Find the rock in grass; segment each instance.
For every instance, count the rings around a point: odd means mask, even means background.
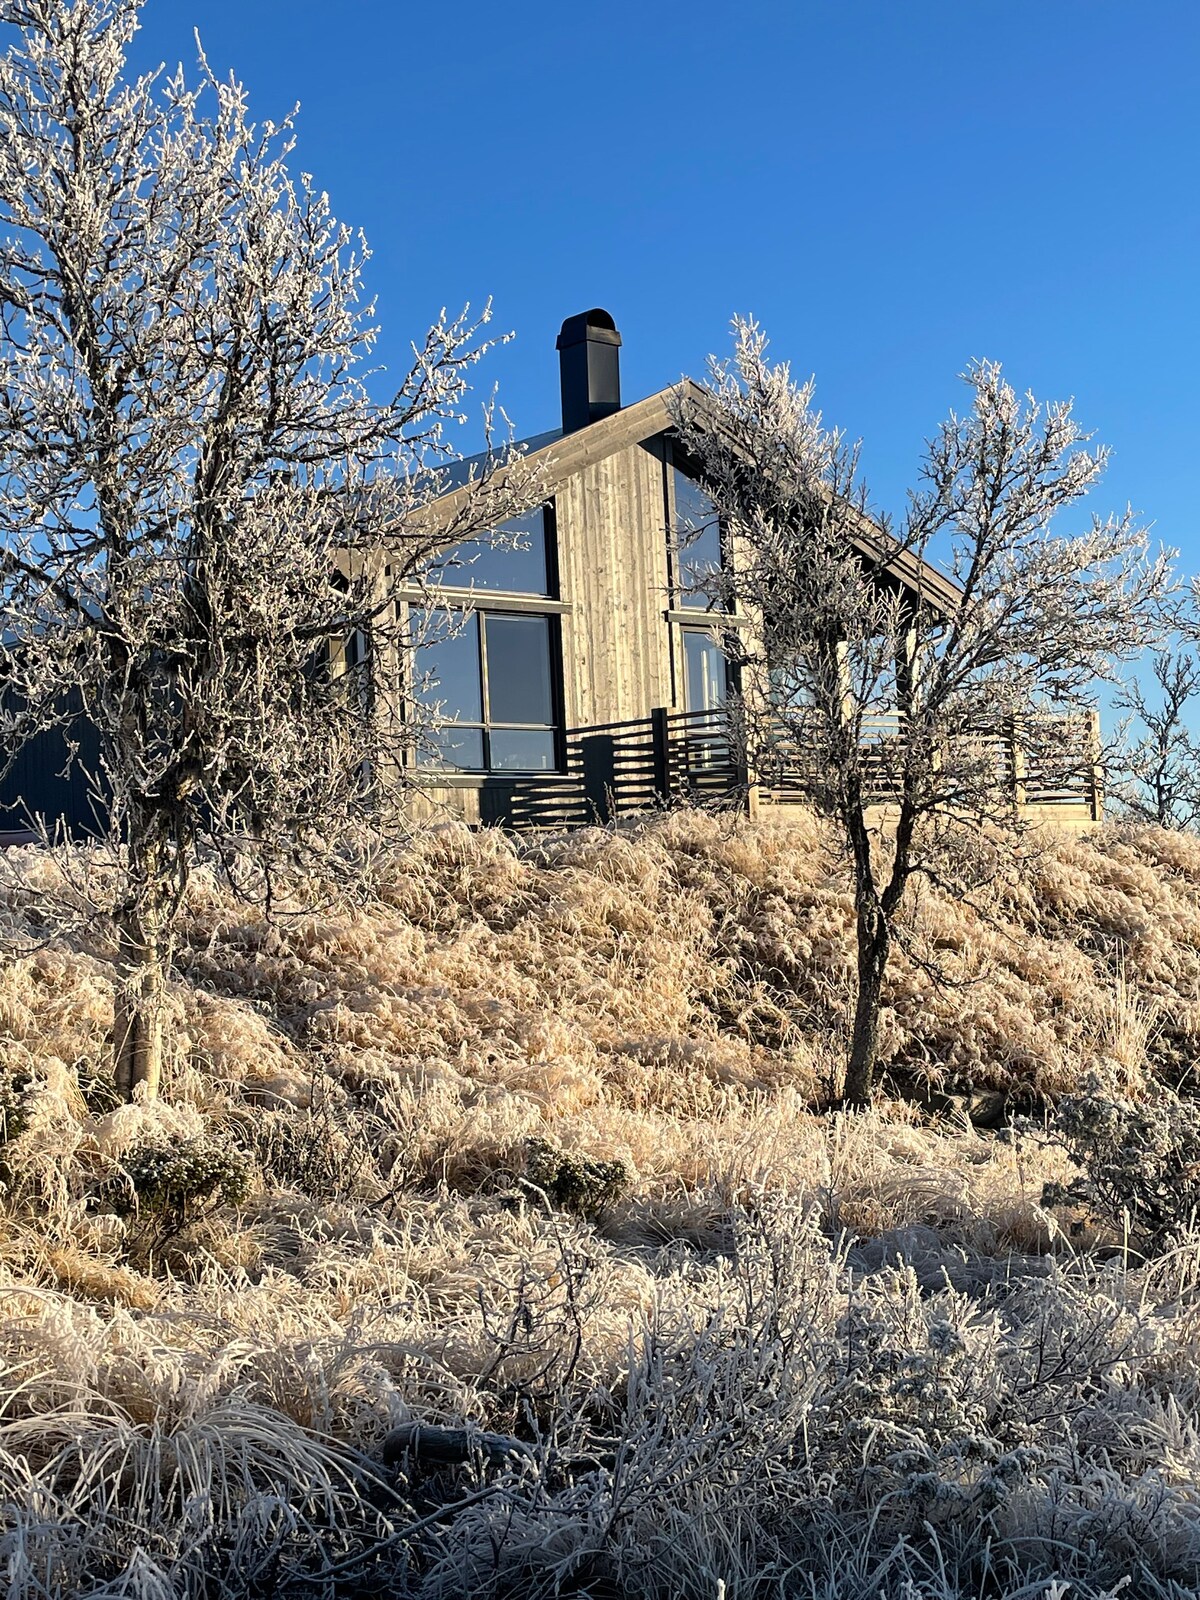
[[[487,1465],[501,1466],[520,1458],[531,1458],[531,1447],[515,1438],[474,1429],[450,1427],[430,1424],[405,1423],[390,1431],[383,1441],[382,1451],[384,1463],[390,1466],[397,1465],[406,1457],[426,1467],[458,1466],[482,1460]]]

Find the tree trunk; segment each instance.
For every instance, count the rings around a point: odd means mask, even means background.
[[[146,1098],[157,1098],[161,1078],[164,975],[162,952],[158,939],[149,933],[137,913],[126,913],[119,921],[118,985],[114,998],[114,1019],[111,1040],[115,1087],[124,1100],[131,1101],[140,1085]]]
[[[890,934],[887,918],[876,904],[860,904],[857,911],[858,988],[846,1082],[842,1104],[849,1108],[865,1109],[871,1103],[878,1056],[878,1040],[883,984],[890,944]]]

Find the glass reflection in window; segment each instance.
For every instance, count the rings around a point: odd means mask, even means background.
[[[683,628],[685,696],[685,709],[690,712],[701,712],[714,710],[725,704],[728,698],[728,668],[725,655],[719,643],[706,631],[699,628]]]
[[[467,723],[480,723],[483,719],[480,644],[476,616],[464,618],[462,612],[434,613],[427,620],[425,614],[413,611],[413,633],[419,639],[429,631],[428,642],[422,644],[417,659],[416,699],[423,705],[438,708],[442,717]]]
[[[511,770],[545,772],[556,770],[555,739],[553,730],[513,729],[491,728],[490,733],[490,765],[493,770]]]
[[[547,519],[544,507],[504,522],[497,531],[500,539],[495,544],[488,540],[466,542],[440,556],[430,568],[428,581],[443,588],[472,589],[547,597],[550,592],[550,574],[547,545]]]
[[[548,618],[540,616],[488,613],[483,616],[488,670],[489,722],[551,724],[553,719],[549,629]]]
[[[722,544],[718,517],[712,500],[698,484],[677,468],[672,468],[674,503],[674,534],[677,568],[677,603],[684,608],[708,609],[720,607],[719,578],[722,566]]]
[[[558,763],[551,620],[548,616],[479,611],[464,619],[455,613],[454,632],[437,634],[420,652],[418,667],[421,680],[414,699],[437,713],[439,724],[425,733],[417,758],[420,764],[455,768],[460,770],[553,771]]]

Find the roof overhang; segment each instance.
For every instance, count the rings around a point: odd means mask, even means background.
[[[632,446],[649,442],[674,430],[676,408],[680,400],[712,412],[712,402],[707,390],[690,378],[523,455],[524,467],[536,469],[547,499],[554,494],[557,487],[578,472]],[[858,529],[852,540],[864,557],[920,600],[924,607],[942,616],[956,610],[961,599],[961,590],[950,578],[898,541],[865,514],[854,513]],[[468,483],[432,501],[427,514],[449,522],[464,508],[472,489]]]

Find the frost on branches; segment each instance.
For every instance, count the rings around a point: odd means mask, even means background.
[[[1011,389],[994,363],[976,363],[965,375],[972,402],[966,415],[951,414],[928,445],[918,483],[898,524],[869,515],[856,447],[825,425],[813,405],[813,385],[793,383],[788,366],[768,361],[766,338],[753,322],[738,320],[734,361],[712,361],[706,391],[678,390],[675,417],[727,531],[733,558],[711,584],[720,608],[750,620],[740,639],[741,729],[752,769],[769,778],[773,763],[802,756],[813,801],[834,820],[855,868],[857,998],[845,1092],[850,1104],[869,1101],[876,1069],[883,974],[911,876],[930,871],[938,819],[953,813],[984,819],[1012,812],[1013,776],[998,756],[1014,727],[1044,776],[1092,758],[1088,750],[1062,748],[1061,723],[1047,712],[1086,708],[1091,687],[1142,648],[1170,584],[1166,559],[1150,555],[1146,534],[1128,512],[1067,536],[1051,532],[1051,522],[1086,496],[1104,470],[1106,451],[1090,450],[1068,403],[1043,406]],[[955,594],[934,593],[918,567],[914,590],[896,583],[888,570],[903,553],[946,565]],[[888,797],[891,821],[885,842],[872,818],[882,795]]]
[[[124,59],[143,0],[6,0],[0,19],[17,33],[0,65],[0,300],[4,306],[0,359],[0,628],[5,644],[3,750],[64,718],[70,692],[100,733],[101,771],[88,775],[110,793],[115,867],[98,906],[119,940],[124,978],[114,1021],[115,1072],[122,1091],[158,1083],[160,996],[174,915],[200,850],[237,873],[240,841],[250,838],[260,889],[275,864],[311,854],[345,868],[364,819],[380,817],[379,777],[405,734],[394,714],[395,664],[407,646],[395,592],[414,583],[436,544],[481,536],[535,498],[522,464],[489,454],[436,537],[421,512],[445,485],[446,424],[459,417],[470,370],[488,347],[478,319],[438,317],[391,398],[373,400],[363,370],[377,335],[361,279],[367,252],[307,176],[290,174],[291,124],[252,123],[242,86],[214,78],[201,54],[195,86],[179,71],[127,79]]]
[[[1184,648],[1166,648],[1154,653],[1151,664],[1153,689],[1133,678],[1114,699],[1114,707],[1128,714],[1109,765],[1109,788],[1122,812],[1133,821],[1168,828],[1200,829],[1200,743],[1190,725],[1200,688],[1200,662]]]

